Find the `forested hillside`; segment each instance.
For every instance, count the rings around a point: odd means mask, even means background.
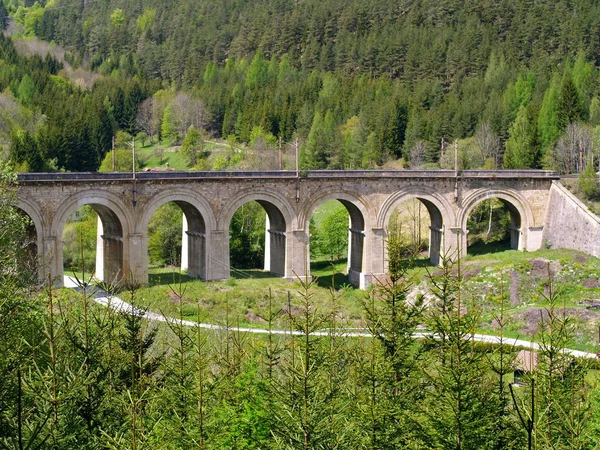
[[[355,0],[343,2],[308,0],[267,0],[256,3],[242,0],[115,1],[54,1],[6,0],[0,17],[12,16],[11,36],[36,36],[65,48],[68,64],[89,68],[104,76],[96,87],[86,90],[61,82],[61,89],[69,89],[69,96],[88,105],[78,117],[91,114],[115,133],[118,129],[181,142],[191,126],[217,138],[226,138],[264,149],[300,140],[303,168],[374,168],[402,158],[405,167],[449,167],[446,154],[453,142],[458,139],[462,167],[548,168],[579,173],[597,150],[597,128],[600,123],[597,61],[600,44],[600,5],[593,1]],[[81,171],[84,167],[72,164],[55,143],[53,124],[64,122],[55,87],[47,90],[45,80],[26,80],[27,71],[6,68],[15,61],[2,56],[0,89],[34,114],[41,112],[48,121],[44,128],[30,121],[19,126],[29,129],[45,160],[56,158],[55,167]],[[79,137],[95,136],[93,154],[85,168],[96,168],[110,145],[105,133],[79,133]],[[12,159],[20,160],[19,139],[10,138]],[[18,90],[24,84],[37,93],[31,99]],[[41,67],[49,77],[58,69]]]

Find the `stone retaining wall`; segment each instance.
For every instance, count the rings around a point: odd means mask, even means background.
[[[552,248],[565,248],[579,250],[600,258],[600,217],[590,212],[588,208],[559,182],[555,181],[550,190],[549,201],[543,234],[543,245]]]

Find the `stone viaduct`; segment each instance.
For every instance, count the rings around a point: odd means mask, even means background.
[[[188,224],[187,241],[188,274],[209,281],[229,278],[229,223],[235,211],[248,201],[256,201],[264,207],[268,218],[266,268],[275,274],[290,279],[309,276],[309,221],[316,208],[327,200],[337,199],[347,208],[350,217],[349,274],[352,284],[363,287],[386,272],[386,230],[392,213],[397,206],[408,199],[419,199],[430,214],[430,257],[432,264],[438,264],[440,256],[466,251],[467,217],[478,203],[489,198],[498,198],[509,208],[512,220],[511,246],[516,249],[532,251],[540,248],[551,186],[558,177],[554,172],[539,171],[273,171],[269,172],[176,172],[19,174],[16,206],[29,215],[36,229],[40,277],[52,276],[60,284],[63,273],[62,234],[67,219],[80,207],[88,204],[97,211],[102,224],[103,267],[98,268],[105,279],[124,278],[144,282],[148,281],[148,224],[153,213],[166,202],[174,202],[181,208]]]

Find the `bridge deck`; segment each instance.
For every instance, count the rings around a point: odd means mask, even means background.
[[[494,179],[503,178],[560,179],[559,175],[554,171],[531,170],[466,170],[456,172],[452,170],[358,170],[354,171],[334,170],[320,170],[318,171],[180,171],[145,171],[133,173],[129,172],[67,172],[45,173],[19,173],[17,179],[19,183],[53,181],[93,181],[138,180],[213,179],[250,178],[282,179],[295,178],[309,178],[313,179],[326,178],[453,178],[489,178]]]

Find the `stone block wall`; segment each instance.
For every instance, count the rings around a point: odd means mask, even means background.
[[[553,182],[550,192],[549,201],[542,238],[544,246],[552,248],[565,248],[579,250],[600,258],[600,217],[590,212],[586,206],[562,185],[558,182]]]

